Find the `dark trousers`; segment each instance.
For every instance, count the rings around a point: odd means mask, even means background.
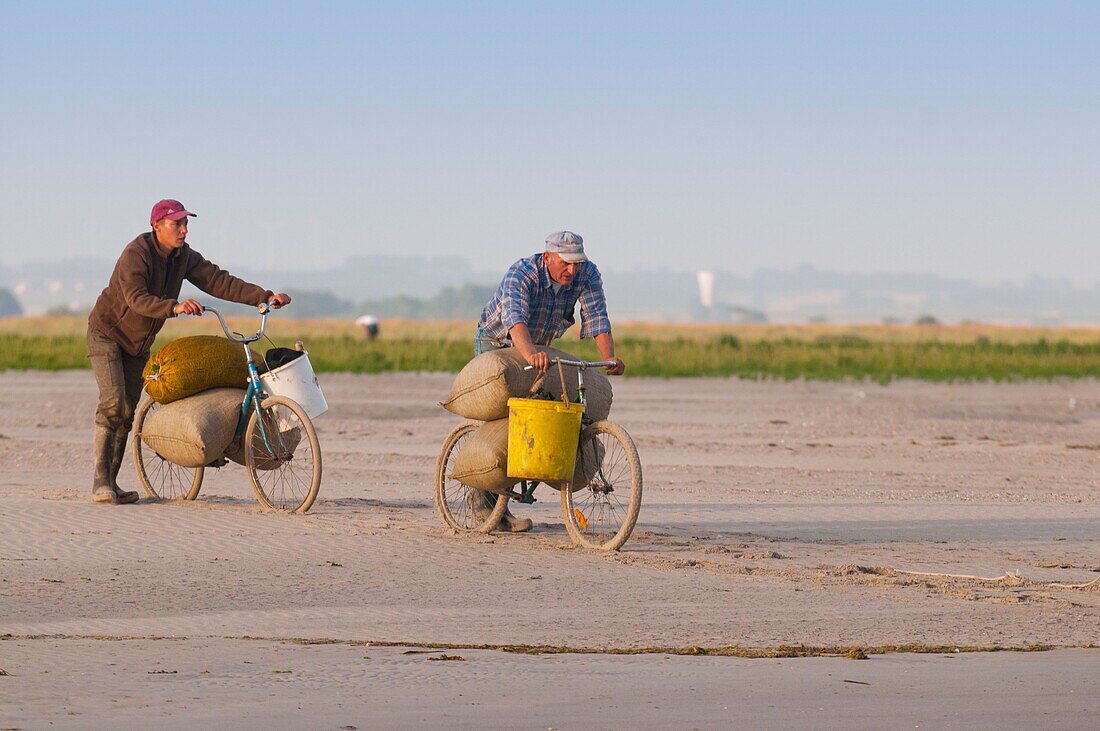
[[[108,486],[118,498],[125,496],[116,483],[143,386],[142,372],[149,357],[149,352],[136,356],[128,355],[118,344],[98,330],[89,327],[87,334],[88,353],[99,392],[99,398],[95,418],[96,425],[93,444],[93,491]]]
[[[140,399],[143,386],[142,372],[149,357],[149,351],[137,356],[129,355],[114,341],[90,325],[87,332],[88,353],[99,390],[99,399],[95,417],[95,424],[114,433],[128,434],[132,426],[135,412]]]

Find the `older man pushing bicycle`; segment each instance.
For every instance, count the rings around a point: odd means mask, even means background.
[[[606,369],[610,375],[622,375],[626,365],[617,357],[600,272],[585,254],[582,237],[570,231],[558,231],[547,236],[544,251],[516,261],[507,271],[496,293],[485,307],[479,321],[474,345],[475,355],[499,348],[515,347],[529,364],[543,371],[549,367],[549,356],[535,348],[547,345],[564,334],[575,322],[575,311],[579,304],[581,319],[580,338],[593,337],[603,360],[615,362]],[[473,490],[474,512],[487,513],[495,505],[496,495],[480,490]],[[518,519],[508,511],[500,523],[513,532],[524,532],[532,527],[531,519]]]
[[[266,302],[278,308],[292,301],[286,293],[277,294],[233,276],[213,264],[187,244],[188,218],[196,216],[176,200],[166,199],[154,204],[150,216],[151,230],[138,236],[126,246],[89,316],[87,336],[88,352],[99,390],[94,445],[93,502],[115,504],[136,502],[138,493],[119,489],[117,479],[142,388],[142,374],[154,339],[168,318],[180,315],[201,315],[204,309],[195,299],[177,300],[185,279],[214,297],[243,304],[256,305]]]

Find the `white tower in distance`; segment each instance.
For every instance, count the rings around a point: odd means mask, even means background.
[[[697,273],[697,278],[699,290],[699,297],[701,306],[706,309],[711,309],[714,305],[714,273],[709,270],[699,270]]]

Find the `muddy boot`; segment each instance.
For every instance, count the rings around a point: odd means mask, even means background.
[[[519,518],[511,514],[510,510],[506,510],[498,525],[498,529],[508,532],[518,533],[530,531],[533,526],[533,521],[528,518]]]
[[[117,482],[117,477],[124,459],[128,434],[125,430],[114,434],[110,475],[110,485],[116,496],[117,504],[130,504],[138,501],[140,495],[135,491],[125,491],[120,489]]]
[[[112,461],[114,449],[114,433],[103,427],[96,427],[95,431],[93,451],[94,464],[92,501],[98,503],[115,504],[119,501],[111,482]]]

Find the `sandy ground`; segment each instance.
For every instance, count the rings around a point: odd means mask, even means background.
[[[1069,729],[1100,724],[1100,648],[1100,608],[1100,383],[993,385],[750,383],[728,380],[619,380],[613,417],[634,435],[647,479],[639,527],[621,554],[604,555],[573,549],[562,526],[556,492],[540,487],[540,503],[514,510],[537,520],[531,535],[479,537],[450,535],[433,512],[431,474],[439,445],[458,419],[436,406],[450,384],[446,374],[323,377],[332,411],[317,421],[326,466],[321,498],[307,517],[259,512],[241,466],[209,471],[199,501],[107,507],[88,502],[94,383],[87,373],[0,373],[0,670],[0,728],[190,726],[357,728],[426,725],[493,727],[751,726],[843,727],[1001,725],[1015,721]],[[888,650],[862,662],[832,657],[777,659],[676,656],[670,650],[732,648],[734,653]],[[508,645],[600,650],[601,654],[526,654],[488,649]],[[1040,653],[967,653],[969,649],[1059,647]],[[128,462],[121,482],[133,490],[138,483]],[[611,652],[654,648],[667,652],[621,656]]]

